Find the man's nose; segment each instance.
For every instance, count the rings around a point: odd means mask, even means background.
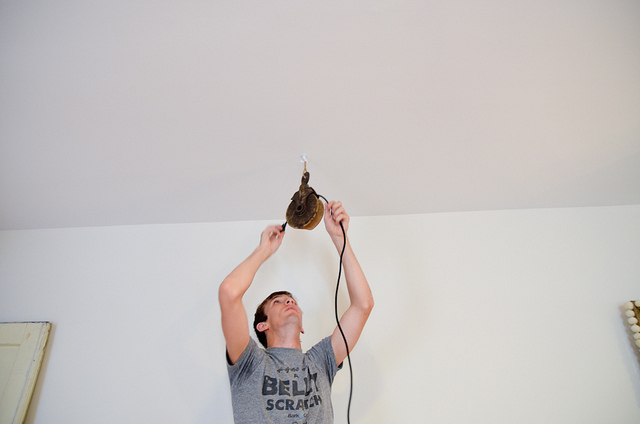
[[[286,302],[286,304],[290,304],[294,301],[291,299],[287,299]]]

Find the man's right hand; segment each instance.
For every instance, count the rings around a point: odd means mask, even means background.
[[[285,233],[281,225],[273,225],[267,227],[261,234],[259,248],[263,249],[265,253],[269,256],[276,252],[282,243]]]

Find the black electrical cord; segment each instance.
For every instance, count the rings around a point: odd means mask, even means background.
[[[338,298],[339,288],[342,271],[343,258],[346,247],[347,238],[346,237],[346,232],[341,221],[339,222],[343,235],[343,245],[340,254],[338,275],[337,279],[334,304],[335,320],[343,340],[347,354],[347,358],[349,366],[350,376],[350,389],[347,412],[347,423],[350,423],[350,412],[353,390],[353,371],[348,343],[346,337],[340,324],[338,313]],[[318,197],[323,199],[327,204],[328,202],[324,196],[318,195]]]
[[[350,389],[347,412],[347,423],[350,424],[350,413],[353,390],[353,372],[348,343],[346,337],[340,324],[338,313],[338,298],[339,288],[342,271],[343,258],[346,247],[346,232],[342,223],[343,222],[339,222],[343,235],[343,240],[344,242],[340,253],[339,268],[336,286],[334,306],[335,317],[336,323],[343,340],[347,354],[347,360],[349,365],[350,377]],[[329,203],[325,197],[321,195],[316,195],[327,203]],[[282,226],[282,230],[284,231],[287,224],[286,221]]]
[[[342,268],[343,256],[345,251],[346,245],[346,233],[343,226],[342,222],[340,222],[340,226],[343,232],[344,242],[340,256],[340,261],[339,270],[336,287],[335,300],[335,317],[338,328],[342,336],[346,350],[347,354],[347,358],[349,366],[350,376],[350,391],[348,403],[347,414],[347,423],[350,423],[350,412],[353,390],[353,371],[350,356],[348,344],[346,338],[339,321],[338,312],[338,293],[339,287]]]

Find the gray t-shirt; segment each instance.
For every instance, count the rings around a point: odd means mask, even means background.
[[[338,370],[330,337],[326,337],[304,354],[300,349],[282,348],[272,348],[262,349],[252,338],[235,365],[228,365],[235,424],[256,424],[263,423],[286,424],[307,424],[317,423],[330,424],[334,423],[331,399],[331,385]]]

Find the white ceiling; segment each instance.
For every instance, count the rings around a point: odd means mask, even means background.
[[[283,220],[291,196],[298,188],[302,171],[300,154],[307,154],[311,186],[326,197],[342,199],[353,216],[528,208],[548,208],[640,204],[640,2],[625,0],[576,1],[510,0],[499,1],[401,0],[144,1],[138,0],[31,2],[0,0],[0,230],[88,226],[254,220]]]

